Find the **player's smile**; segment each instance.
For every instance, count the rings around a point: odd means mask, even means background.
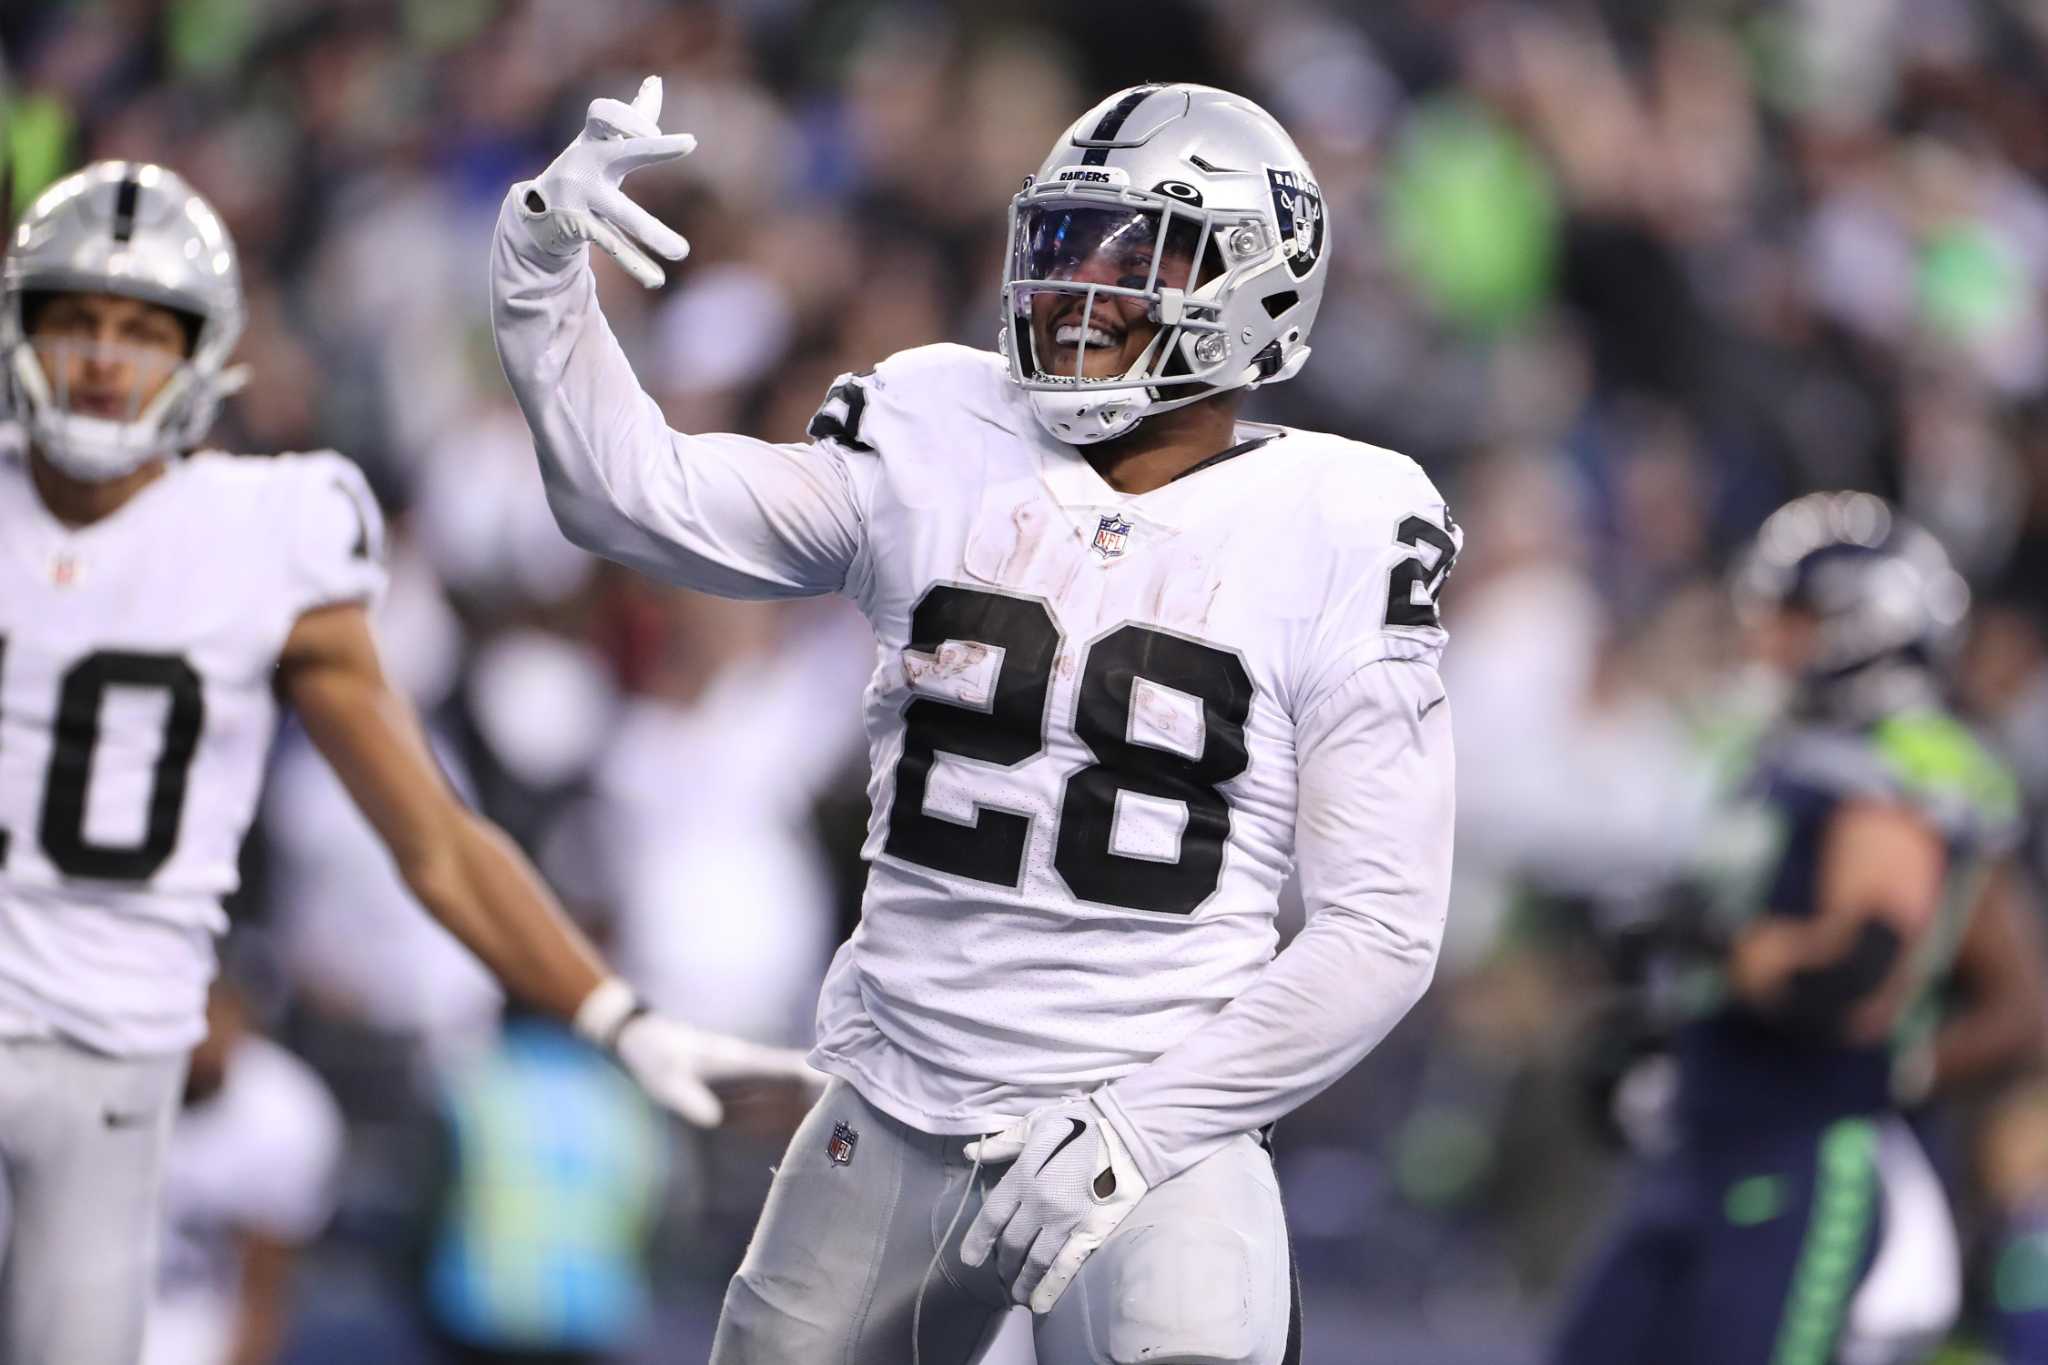
[[[1108,378],[1124,375],[1157,331],[1157,325],[1150,320],[1141,301],[1117,297],[1097,297],[1091,312],[1085,295],[1042,294],[1034,302],[1033,323],[1037,353],[1045,358],[1047,373],[1075,375],[1078,352],[1080,375],[1085,378]]]

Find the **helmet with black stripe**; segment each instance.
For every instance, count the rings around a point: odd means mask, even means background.
[[[1314,174],[1286,131],[1257,104],[1222,90],[1191,84],[1140,85],[1112,96],[1074,122],[1011,205],[1001,348],[1043,426],[1064,442],[1086,444],[1121,435],[1149,416],[1227,391],[1291,378],[1302,366],[1329,270],[1327,214]]]
[[[64,473],[90,482],[116,478],[159,456],[196,446],[211,425],[222,399],[240,385],[241,370],[226,365],[246,318],[236,251],[219,214],[174,171],[144,162],[101,161],[56,182],[37,197],[13,232],[0,273],[0,353],[12,402],[36,448]],[[73,410],[53,365],[46,365],[30,327],[35,308],[45,296],[68,293],[99,294],[135,299],[171,310],[186,326],[192,343],[161,385],[119,417]]]

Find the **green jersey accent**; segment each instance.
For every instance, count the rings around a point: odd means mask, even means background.
[[[1786,1208],[1786,1182],[1782,1176],[1759,1175],[1742,1179],[1731,1185],[1724,1199],[1724,1214],[1730,1224],[1743,1227],[1756,1226],[1778,1217]]]
[[[1931,709],[1899,713],[1880,722],[1871,733],[1880,756],[1905,794],[1930,803],[1938,811],[1968,818],[1981,837],[1990,836],[1994,842],[2007,838],[2020,815],[2020,791],[2017,781],[1969,727],[1951,715]]]
[[[2003,1249],[1997,1259],[1994,1274],[1994,1302],[2001,1313],[2028,1313],[2048,1310],[2048,1233],[2037,1233],[2016,1239]]]

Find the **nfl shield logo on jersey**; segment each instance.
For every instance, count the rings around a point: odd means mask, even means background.
[[[1106,559],[1112,559],[1124,553],[1131,528],[1130,521],[1115,514],[1101,516],[1093,538],[1091,549]]]
[[[827,1154],[833,1165],[848,1166],[853,1157],[858,1140],[858,1132],[845,1122],[836,1122],[827,1145]]]

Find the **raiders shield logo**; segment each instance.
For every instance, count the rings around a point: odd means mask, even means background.
[[[1299,279],[1309,273],[1322,252],[1325,230],[1323,203],[1319,187],[1296,172],[1268,167],[1267,172],[1272,190],[1281,250],[1293,274]]]

